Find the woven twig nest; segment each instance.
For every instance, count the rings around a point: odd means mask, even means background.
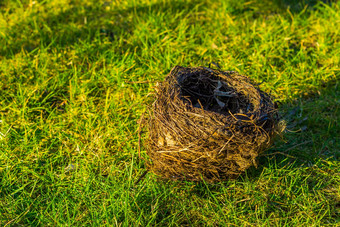
[[[269,96],[254,86],[247,77],[231,71],[225,72],[204,67],[188,68],[176,66],[171,71],[164,81],[156,89],[156,99],[152,106],[148,120],[148,128],[149,134],[146,143],[147,154],[151,160],[148,164],[148,168],[157,175],[167,179],[183,180],[216,182],[236,177],[252,165],[256,166],[256,158],[262,151],[270,146],[277,123],[277,112]]]

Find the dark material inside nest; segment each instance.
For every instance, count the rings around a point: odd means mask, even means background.
[[[237,90],[229,85],[219,77],[215,75],[213,71],[211,71],[207,67],[206,70],[194,71],[189,69],[181,71],[180,75],[176,78],[181,91],[181,96],[185,101],[190,103],[194,107],[199,108],[203,108],[204,110],[211,111],[226,115],[229,115],[229,112],[233,114],[238,113],[245,113],[254,110],[253,104],[249,102],[249,97],[245,97],[245,95],[237,92]]]

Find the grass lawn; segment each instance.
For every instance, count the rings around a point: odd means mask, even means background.
[[[196,0],[85,1],[77,0],[1,0],[0,8],[0,226],[248,226],[340,226],[340,93],[339,89],[340,57],[340,1],[298,0],[232,0],[228,1]],[[279,105],[281,114],[287,123],[287,133],[259,158],[259,167],[250,169],[236,180],[216,184],[164,181],[149,172],[138,184],[134,184],[145,169],[145,160],[138,159],[138,120],[153,99],[148,95],[157,81],[162,81],[173,66],[207,66],[212,62],[218,62],[223,70],[235,70],[259,83],[261,89],[272,94]],[[143,146],[142,157],[147,159]]]

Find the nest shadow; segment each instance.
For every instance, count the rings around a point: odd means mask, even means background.
[[[278,125],[277,110],[269,95],[260,90],[247,77],[232,71],[226,72],[205,67],[187,68],[176,66],[171,71],[163,83],[156,88],[156,99],[152,106],[148,121],[148,129],[149,135],[145,145],[149,157],[148,168],[157,175],[168,179],[198,181],[217,182],[237,177],[251,166],[257,166],[256,158],[263,150],[269,147],[276,133]]]

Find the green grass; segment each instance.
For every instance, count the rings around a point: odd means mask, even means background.
[[[47,0],[43,1],[17,0],[0,1],[0,225],[5,226],[106,226],[252,226],[340,226],[340,112],[339,74],[340,48],[340,3],[335,1],[272,1],[254,0],[221,1],[205,0],[173,1],[167,0],[111,1]],[[260,83],[260,88],[273,94],[288,125],[287,132],[260,159],[259,169],[251,168],[237,180],[215,184],[180,182],[164,182],[149,172],[137,185],[133,184],[145,170],[145,161],[138,158],[138,120],[153,98],[148,95],[156,81],[161,81],[174,65],[207,66],[212,62],[218,62],[223,70],[236,70]],[[142,158],[147,157],[142,147]]]

